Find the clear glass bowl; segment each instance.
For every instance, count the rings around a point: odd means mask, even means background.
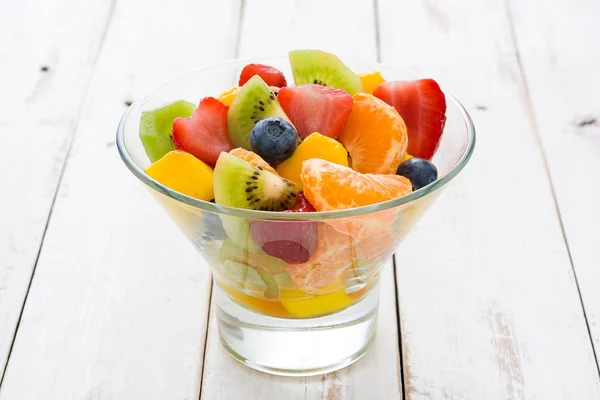
[[[469,115],[455,98],[447,94],[447,120],[439,149],[432,160],[440,173],[437,181],[404,197],[368,206],[345,210],[311,213],[288,213],[257,211],[226,207],[192,198],[174,191],[154,180],[144,171],[151,164],[138,137],[141,113],[181,99],[197,103],[201,97],[215,96],[236,84],[241,70],[249,62],[272,65],[292,77],[287,56],[262,59],[238,60],[193,72],[163,85],[143,99],[132,104],[118,126],[117,143],[120,154],[127,167],[141,180],[204,258],[213,275],[217,315],[222,343],[235,358],[255,369],[282,375],[312,375],[339,369],[355,361],[364,354],[373,338],[379,297],[378,284],[380,270],[444,186],[452,180],[466,165],[474,149],[475,131]],[[252,232],[258,229],[270,231],[270,241],[279,239],[299,243],[312,250],[307,261],[302,263],[289,263],[264,253],[256,243]],[[379,70],[387,80],[413,79],[400,71],[372,63],[348,63],[356,71]]]

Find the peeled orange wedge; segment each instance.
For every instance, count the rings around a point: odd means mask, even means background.
[[[229,153],[242,159],[257,167],[259,167],[265,170],[277,175],[277,172],[263,159],[257,154],[251,151],[249,151],[243,148],[239,147],[240,148],[235,148],[229,151]]]
[[[411,181],[400,175],[386,175],[362,174],[350,168],[320,159],[309,159],[303,163],[301,177],[305,196],[317,211],[324,211],[344,209],[368,205],[385,201],[408,194],[412,191]]]
[[[353,256],[352,247],[354,242],[351,236],[338,231],[336,228],[325,222],[320,222],[317,227],[318,233],[318,244],[315,252],[306,263],[288,265],[290,275],[296,287],[306,293],[319,294],[326,293],[330,284],[335,281],[340,273],[353,264]]]
[[[353,103],[350,115],[338,139],[347,150],[352,160],[352,168],[361,173],[382,174],[394,174],[405,155],[408,144],[407,128],[402,118],[394,108],[381,100],[369,94],[359,93],[353,96]]]

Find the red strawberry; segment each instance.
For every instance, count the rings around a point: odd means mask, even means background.
[[[293,208],[289,210],[284,211],[286,212],[315,212],[316,210],[311,203],[307,200],[302,191],[301,191],[297,194],[295,204]]]
[[[314,132],[318,132],[326,136],[337,138],[348,118],[351,110],[353,101],[349,93],[344,90],[313,84],[307,84],[295,87],[286,87],[279,90],[278,95],[278,101],[286,114],[297,129],[301,137],[304,138]]]
[[[312,221],[265,221],[258,220],[250,222],[250,231],[254,240],[262,249],[265,253],[283,260],[291,264],[303,263],[307,262],[316,249],[318,241],[317,223]],[[304,196],[303,192],[299,192],[296,196],[295,206],[291,209],[284,212],[312,212],[316,211]]]
[[[206,97],[201,100],[198,107],[190,118],[176,118],[173,124],[173,140],[176,147],[189,153],[208,164],[214,167],[220,153],[230,151],[233,147],[228,137],[227,120],[228,107],[213,97]]]
[[[239,81],[239,86],[243,86],[249,79],[255,75],[259,75],[267,85],[271,86],[282,87],[288,86],[284,74],[276,68],[265,65],[259,64],[247,64],[243,69],[240,76]]]
[[[437,82],[431,79],[424,79],[413,81],[388,81],[377,86],[372,94],[394,107],[402,117],[407,127],[408,139],[408,153],[413,156],[430,160],[437,150],[445,124],[446,99]]]

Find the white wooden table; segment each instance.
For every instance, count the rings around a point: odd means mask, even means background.
[[[59,399],[95,400],[128,399],[541,399],[600,400],[600,178],[600,3],[596,0],[244,0],[0,0],[0,182],[0,400]],[[113,142],[117,123],[127,104],[166,80],[190,70],[231,58],[285,53],[288,49],[314,47],[369,60],[378,60],[425,77],[433,77],[462,100],[475,120],[479,140],[472,162],[440,198],[395,256],[396,267],[385,268],[377,340],[365,358],[342,371],[314,378],[279,378],[249,370],[229,357],[219,343],[211,309],[211,279],[198,256],[120,160]]]

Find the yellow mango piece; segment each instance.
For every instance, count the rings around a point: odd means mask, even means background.
[[[302,185],[300,177],[303,162],[309,159],[317,158],[329,161],[344,166],[348,167],[348,154],[344,147],[336,140],[316,132],[306,137],[302,143],[297,147],[293,155],[278,166],[276,170],[279,175],[300,185]]]
[[[217,99],[223,103],[228,106],[230,106],[241,88],[242,87],[236,86],[225,91],[219,95]]]
[[[164,185],[183,194],[203,200],[208,201],[214,198],[213,187],[213,172],[212,168],[189,153],[179,150],[172,150],[146,169],[147,174]]]
[[[221,93],[217,98],[218,100],[228,106],[232,104],[238,93],[241,88],[240,86],[235,86]],[[277,92],[280,88],[274,86],[270,86],[271,91],[273,92]]]
[[[402,161],[403,162],[409,159],[414,158],[413,156],[407,153],[405,153],[405,155]]]
[[[332,313],[343,309],[351,305],[355,300],[347,294],[343,286],[339,283],[332,286],[330,292],[313,296],[305,299],[306,293],[296,289],[287,289],[280,294],[280,301],[283,306],[292,316],[299,317],[310,317]]]
[[[365,72],[358,75],[363,85],[364,93],[372,94],[376,87],[381,83],[386,82],[379,71],[374,71],[370,72]]]

